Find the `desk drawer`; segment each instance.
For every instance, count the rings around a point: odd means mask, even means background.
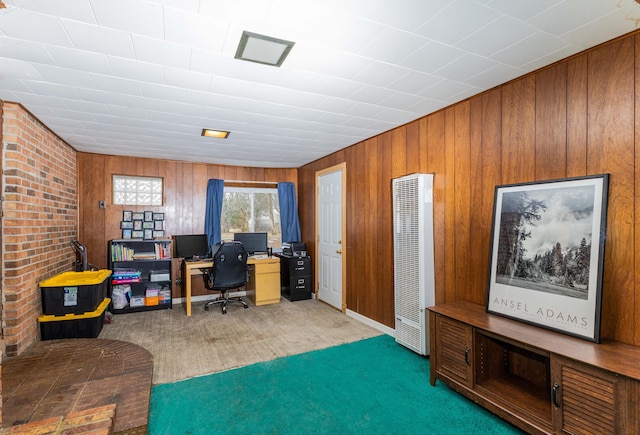
[[[256,264],[254,265],[256,274],[273,273],[279,273],[280,271],[280,264],[276,262],[277,263]]]
[[[291,292],[304,291],[310,291],[311,285],[311,277],[291,277],[288,283],[290,288]]]

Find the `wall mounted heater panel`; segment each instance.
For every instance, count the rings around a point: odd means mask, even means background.
[[[429,339],[427,307],[435,304],[434,261],[433,215],[433,174],[413,174],[392,180],[393,213],[395,323],[395,338],[397,342],[422,355],[429,355]]]

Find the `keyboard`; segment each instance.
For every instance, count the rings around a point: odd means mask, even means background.
[[[257,255],[252,255],[248,258],[252,259],[259,260],[267,259],[268,257],[268,255],[266,254],[259,254]]]

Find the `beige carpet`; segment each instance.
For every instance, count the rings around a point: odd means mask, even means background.
[[[223,315],[217,305],[204,312],[204,301],[192,304],[192,316],[187,317],[183,305],[174,305],[174,309],[115,315],[111,324],[105,324],[98,338],[121,340],[138,344],[152,353],[154,360],[153,384],[168,383],[192,377],[226,370],[281,357],[329,347],[379,335],[383,333],[318,301],[310,300],[291,302],[283,298],[281,303],[256,307],[249,302],[249,308],[245,309],[239,304],[229,305],[227,314]]]

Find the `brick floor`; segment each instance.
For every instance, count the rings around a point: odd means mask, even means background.
[[[105,406],[115,405],[115,420],[113,424],[113,433],[146,434],[153,369],[152,355],[142,347],[122,341],[98,339],[65,339],[37,342],[19,356],[8,358],[2,362],[2,428],[6,429],[14,426],[43,423],[56,426],[75,420],[80,426],[84,420],[87,428],[96,423],[101,429],[108,418],[97,418],[95,412],[103,416]],[[68,426],[64,433],[85,433],[82,428],[70,431]],[[0,430],[0,435],[7,433],[20,433]],[[84,415],[92,416],[89,420],[80,418]]]

